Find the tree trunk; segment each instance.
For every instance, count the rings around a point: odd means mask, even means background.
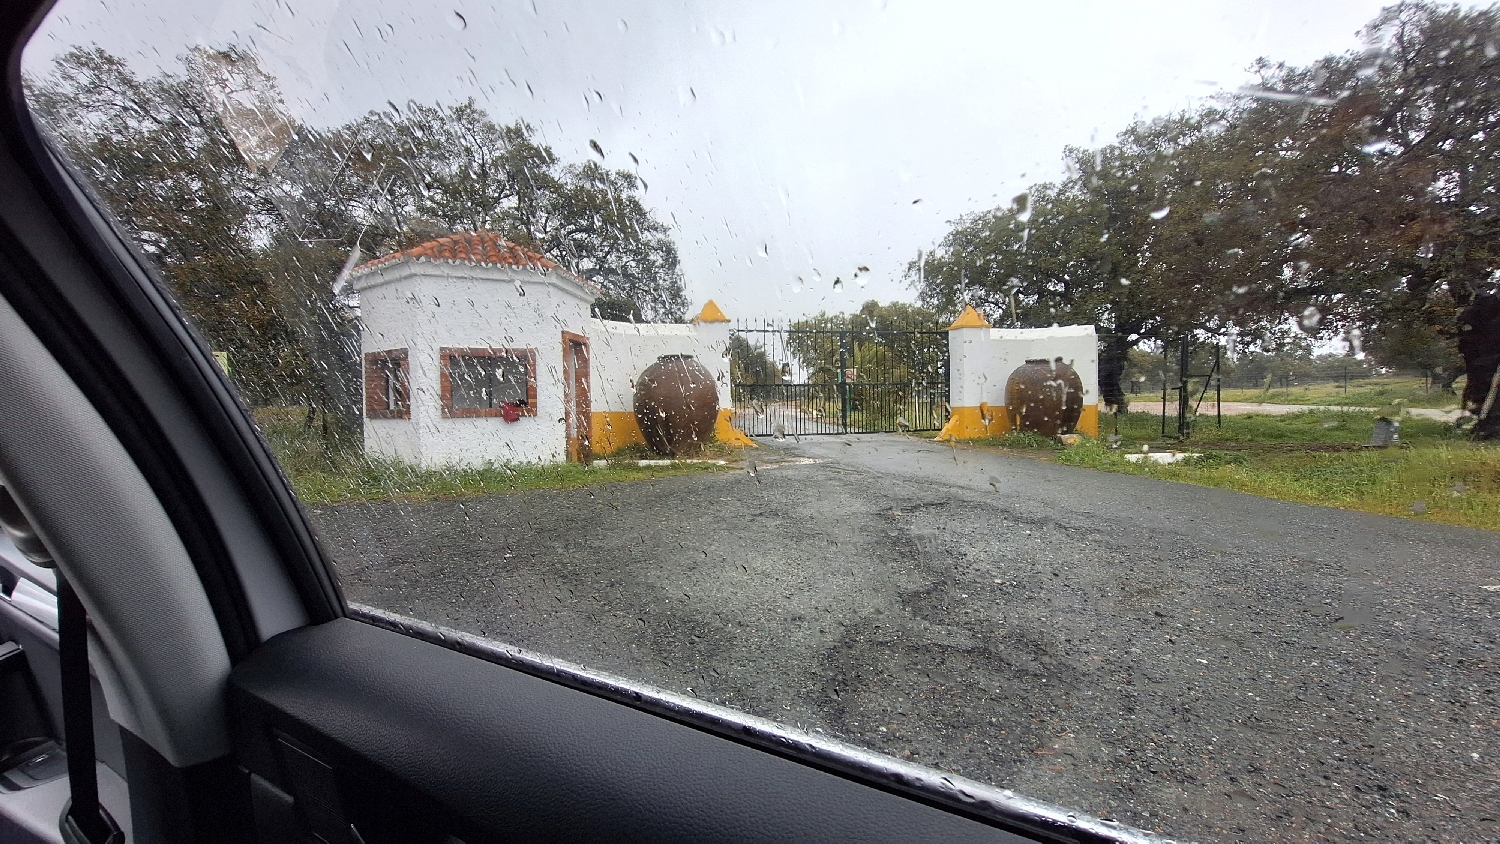
[[[1479,296],[1460,314],[1458,349],[1464,359],[1467,381],[1462,400],[1463,408],[1478,417],[1473,433],[1476,439],[1500,439],[1500,297],[1495,294]]]
[[[1126,334],[1108,334],[1101,337],[1098,365],[1100,398],[1110,409],[1118,412],[1125,411],[1128,406],[1128,400],[1123,389],[1122,381],[1127,360],[1127,353],[1133,345]]]

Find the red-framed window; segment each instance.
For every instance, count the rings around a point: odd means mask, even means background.
[[[365,414],[368,419],[410,419],[410,400],[408,352],[405,348],[366,353],[364,357]]]
[[[536,352],[529,348],[444,348],[440,350],[441,362],[440,387],[443,417],[455,418],[500,417],[504,415],[506,405],[512,405],[521,415],[536,416],[537,410]]]

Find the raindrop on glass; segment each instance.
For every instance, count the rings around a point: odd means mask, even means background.
[[[1303,331],[1307,332],[1311,332],[1316,330],[1321,322],[1322,314],[1315,306],[1309,306],[1299,315],[1299,324]]]
[[[1029,193],[1021,193],[1012,200],[1012,204],[1015,210],[1014,212],[1017,220],[1024,223],[1029,221],[1032,215],[1032,210]]]
[[[1170,205],[1165,205],[1159,209],[1150,212],[1150,217],[1155,220],[1160,220],[1165,218],[1170,212]]]

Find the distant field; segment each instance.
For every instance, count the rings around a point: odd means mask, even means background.
[[[1464,383],[1462,377],[1455,385],[1455,393],[1444,393],[1435,386],[1427,387],[1423,379],[1408,377],[1385,377],[1349,381],[1347,391],[1341,383],[1321,383],[1284,389],[1224,389],[1223,401],[1310,405],[1338,405],[1362,407],[1383,407],[1399,401],[1408,407],[1457,408]],[[1213,397],[1211,392],[1204,402],[1211,403]]]
[[[1231,489],[1278,499],[1500,531],[1500,445],[1469,442],[1444,422],[1407,417],[1401,423],[1401,446],[1385,449],[1366,449],[1374,424],[1374,413],[1347,411],[1310,411],[1279,416],[1251,415],[1225,417],[1222,429],[1206,418],[1186,443],[1162,441],[1158,414],[1129,413],[1119,416],[1117,448],[1110,448],[1109,437],[1116,431],[1113,416],[1101,418],[1101,440],[1088,440],[1067,450],[1050,440],[1030,435],[1014,435],[980,442],[1073,465]],[[1176,449],[1201,453],[1203,457],[1170,465],[1128,462],[1123,455],[1141,451],[1144,445],[1154,450]]]

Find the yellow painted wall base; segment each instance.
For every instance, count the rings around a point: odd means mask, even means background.
[[[633,412],[593,412],[591,415],[593,452],[597,455],[609,455],[631,445],[646,443]]]
[[[951,409],[950,418],[935,439],[942,441],[953,440],[969,440],[1002,435],[1010,430],[1009,420],[1003,409],[996,413],[986,405],[976,407],[955,407]]]
[[[593,448],[595,455],[606,456],[633,445],[646,443],[633,410],[610,412],[595,412],[591,414]],[[719,442],[742,447],[758,445],[751,438],[732,425],[733,410],[729,409],[720,409],[713,434]]]
[[[1099,435],[1100,416],[1099,405],[1085,405],[1076,428],[1077,432],[1097,439]]]
[[[1004,408],[994,409],[985,404],[977,407],[953,407],[948,421],[936,437],[938,441],[979,439],[994,436],[1001,436],[1011,430],[1009,415]],[[1095,438],[1099,436],[1099,409],[1097,405],[1085,405],[1076,428],[1077,432]]]
[[[718,442],[741,447],[754,447],[758,445],[754,440],[733,425],[733,409],[720,409],[714,432],[715,437]]]

